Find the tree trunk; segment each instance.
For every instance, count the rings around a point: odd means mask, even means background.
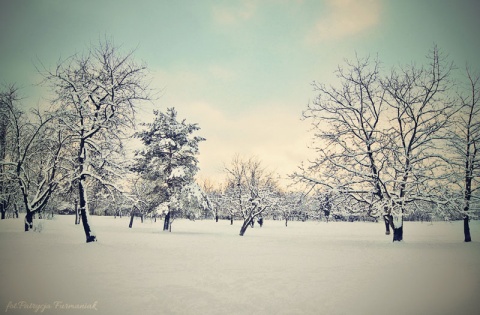
[[[244,236],[245,233],[247,229],[251,224],[251,221],[255,220],[253,219],[255,218],[250,218],[245,220],[242,226],[239,234],[240,236]]]
[[[7,207],[5,202],[3,201],[1,202],[0,203],[0,208],[1,216],[1,220],[4,220],[6,217],[6,213]]]
[[[398,241],[402,241],[403,239],[403,225],[401,226],[393,229],[393,242]]]
[[[388,216],[385,215],[384,217],[384,221],[386,230],[385,234],[388,235],[390,235],[390,225],[389,221]]]
[[[29,211],[27,211],[27,213],[25,217],[25,223],[24,227],[25,231],[26,232],[33,228],[33,214]]]
[[[288,227],[288,218],[285,218],[285,226]]]
[[[465,242],[471,242],[471,237],[470,233],[469,220],[470,219],[469,216],[465,216],[464,221],[464,230]]]
[[[393,230],[393,242],[399,241],[403,241],[403,217],[402,215],[398,216],[394,216],[390,215],[389,217],[389,221],[391,226]]]
[[[170,226],[170,211],[167,211],[169,212],[165,215],[164,224],[163,230],[166,231],[168,231]]]
[[[88,222],[88,214],[87,199],[86,192],[84,188],[84,185],[85,177],[83,174],[80,178],[79,183],[79,205],[80,215],[84,230],[86,238],[86,242],[88,243],[97,241],[96,237],[92,231]]]
[[[233,225],[233,219],[234,221],[233,216],[234,215],[231,215],[230,218],[230,224]]]
[[[81,224],[80,223],[80,215],[78,207],[78,203],[76,199],[75,202],[75,206],[74,204],[75,214],[75,225]]]
[[[134,219],[134,210],[133,212],[132,210],[129,224],[129,228],[132,228]]]

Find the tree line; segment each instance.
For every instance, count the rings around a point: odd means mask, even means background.
[[[470,242],[469,220],[478,217],[478,148],[480,125],[478,108],[479,92],[479,76],[467,68],[464,75],[434,46],[425,64],[400,66],[384,71],[379,58],[358,58],[353,62],[347,61],[336,70],[338,85],[312,83],[316,96],[302,115],[314,129],[313,148],[318,153],[314,160],[299,166],[298,171],[290,175],[292,185],[290,189],[280,188],[278,174],[270,171],[255,157],[246,158],[236,155],[224,168],[225,182],[216,184],[197,181],[199,144],[206,139],[195,135],[200,127],[179,118],[175,108],[153,111],[153,123],[137,123],[136,114],[143,102],[153,102],[148,82],[146,65],[134,61],[133,51],[124,53],[110,40],[103,40],[83,54],[76,54],[60,62],[52,69],[41,66],[42,83],[52,96],[47,107],[23,111],[17,88],[13,85],[4,87],[0,94],[0,218],[25,212],[25,232],[33,229],[33,217],[67,204],[74,205],[75,223],[82,224],[87,242],[97,241],[88,221],[88,214],[130,215],[130,228],[135,216],[164,219],[163,229],[170,232],[175,218],[210,218],[242,221],[240,236],[257,223],[261,226],[265,218],[288,220],[383,220],[387,235],[392,228],[394,242],[403,240],[403,220],[463,219],[465,240]],[[142,144],[130,159],[124,143],[133,136]]]

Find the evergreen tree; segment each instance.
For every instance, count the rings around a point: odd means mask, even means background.
[[[174,206],[174,201],[180,199],[183,188],[193,183],[194,177],[199,169],[197,156],[199,152],[199,142],[206,139],[191,134],[200,129],[197,124],[188,124],[185,120],[177,121],[177,111],[173,108],[169,108],[165,113],[158,111],[154,111],[155,118],[153,123],[142,124],[147,128],[143,131],[137,133],[135,137],[140,138],[145,148],[136,152],[136,159],[134,170],[139,173],[142,177],[154,183],[153,188],[150,193],[149,200],[154,203],[153,208],[157,207],[163,203],[167,205],[166,209],[164,225],[164,230],[171,230],[171,224],[178,208]]]

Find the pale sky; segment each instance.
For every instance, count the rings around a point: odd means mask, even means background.
[[[385,68],[414,61],[421,63],[435,42],[462,69],[467,62],[474,68],[479,69],[480,43],[480,1],[468,0],[357,0],[255,0],[229,1],[199,0],[148,0],[81,0],[0,0],[0,83],[17,83],[27,103],[39,104],[42,90],[33,86],[40,80],[34,65],[40,62],[53,68],[58,59],[80,52],[107,35],[127,50],[136,48],[135,59],[146,63],[149,69],[153,87],[162,91],[155,105],[159,110],[176,107],[181,117],[202,127],[198,134],[208,139],[200,147],[200,178],[223,179],[223,168],[237,153],[246,157],[257,156],[264,164],[284,177],[314,153],[306,147],[311,139],[308,122],[300,121],[302,111],[314,96],[311,85],[314,80],[325,83],[335,83],[334,69],[346,59],[353,59],[356,51],[360,56],[378,55]],[[145,106],[138,117],[145,122],[152,119],[152,105]]]

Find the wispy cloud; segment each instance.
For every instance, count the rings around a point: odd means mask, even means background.
[[[375,26],[380,22],[381,4],[380,0],[328,0],[326,3],[326,14],[321,16],[314,27],[312,31],[308,34],[307,39],[308,43],[315,44],[327,40],[331,40],[354,36],[359,34]]]
[[[226,5],[225,4],[219,5],[213,7],[213,17],[216,22],[221,25],[235,25],[240,22],[245,21],[251,19],[254,15],[257,9],[257,5],[256,1],[241,1],[240,5],[236,6]]]

